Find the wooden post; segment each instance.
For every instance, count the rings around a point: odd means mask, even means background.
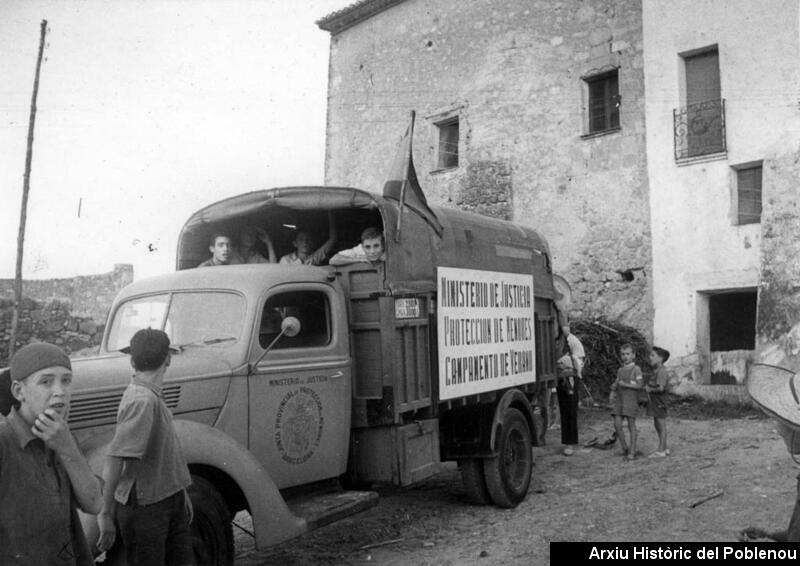
[[[27,205],[30,187],[30,180],[33,140],[40,72],[47,29],[47,20],[42,20],[40,28],[40,38],[31,105],[27,142],[27,146],[19,229],[18,236],[15,281],[14,289],[15,294],[8,354],[9,361],[15,350],[19,318],[19,313],[22,301],[23,292],[22,285],[22,270],[24,241],[27,213]]]

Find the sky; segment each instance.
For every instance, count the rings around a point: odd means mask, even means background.
[[[349,4],[354,0],[186,0],[114,1],[4,0],[0,5],[0,237],[6,244],[0,248],[0,278],[14,278],[28,130],[41,20],[47,20],[48,28],[38,94],[22,276],[29,280],[109,272],[118,263],[132,263],[136,279],[174,270],[177,233],[193,211],[230,195],[277,186],[323,184],[329,37],[314,21]]]

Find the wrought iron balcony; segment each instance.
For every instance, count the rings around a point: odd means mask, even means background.
[[[674,110],[674,147],[676,160],[724,152],[726,151],[725,119],[725,103],[724,99],[705,101]]]

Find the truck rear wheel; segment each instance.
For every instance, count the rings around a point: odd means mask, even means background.
[[[187,489],[192,503],[194,514],[191,526],[192,542],[196,564],[219,566],[232,566],[234,550],[232,527],[230,512],[223,498],[213,485],[204,478],[192,475],[193,484]]]
[[[533,464],[531,432],[527,421],[520,411],[510,407],[504,412],[501,433],[497,440],[498,456],[484,459],[484,473],[489,494],[493,502],[499,507],[510,508],[517,506],[526,497],[530,483]]]
[[[467,498],[471,503],[478,505],[488,505],[492,501],[487,488],[483,466],[483,460],[479,458],[472,458],[462,460],[458,463],[461,471],[462,480]]]

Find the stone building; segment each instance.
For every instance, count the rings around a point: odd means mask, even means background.
[[[800,346],[800,308],[798,246],[800,239],[798,188],[800,181],[800,63],[800,6],[796,0],[757,2],[750,0],[649,0],[643,3],[645,100],[647,133],[647,153],[653,245],[654,339],[671,349],[684,377],[699,384],[741,382],[751,361],[758,358],[800,369],[797,357]]]
[[[652,267],[645,137],[645,118],[641,7],[639,0],[554,0],[523,2],[515,0],[362,0],[317,22],[331,33],[325,183],[352,186],[380,192],[412,110],[417,111],[413,162],[430,203],[461,208],[529,225],[548,237],[553,254],[555,270],[570,283],[573,293],[572,316],[603,316],[631,324],[650,336],[652,316]]]
[[[758,359],[800,370],[800,288],[798,180],[800,176],[800,15],[797,1],[711,0],[556,0],[521,2],[510,0],[362,0],[317,22],[331,34],[326,169],[326,182],[380,191],[410,110],[418,113],[414,160],[429,201],[511,219],[540,230],[550,240],[556,270],[573,286],[573,316],[602,316],[632,325],[674,353],[671,363],[688,385],[741,383],[751,362]]]

